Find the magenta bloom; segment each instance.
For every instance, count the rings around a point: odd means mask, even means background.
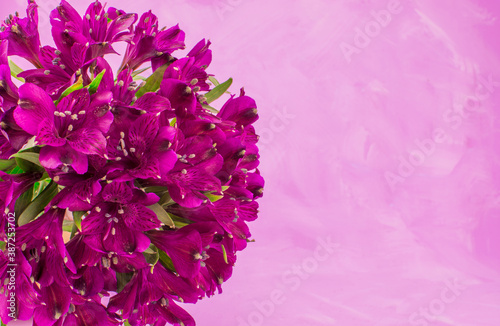
[[[195,321],[182,306],[222,292],[222,284],[231,277],[238,252],[246,248],[251,236],[248,224],[258,217],[258,200],[263,194],[264,180],[259,171],[258,136],[253,124],[258,118],[256,102],[241,89],[239,96],[229,95],[225,103],[216,104],[215,100],[227,93],[232,80],[219,84],[208,71],[212,58],[209,41],[201,40],[183,57],[176,57],[176,50],[185,48],[185,34],[178,25],[160,29],[158,18],[150,11],[140,15],[92,2],[82,16],[64,0],[49,15],[55,47],[40,44],[36,2],[29,0],[26,19],[9,15],[0,32],[0,214],[0,274],[3,284],[0,294],[0,317],[3,322],[33,319],[33,326],[119,325],[154,326],[174,325],[195,326]],[[120,41],[125,49],[121,65],[115,68],[105,58],[115,52]],[[19,55],[33,64],[32,69],[22,71],[8,63]],[[13,279],[16,283],[15,291],[7,286]],[[11,295],[16,306],[9,310]]]
[[[106,141],[104,134],[108,131],[113,119],[111,112],[102,113],[102,105],[111,99],[111,93],[98,95],[92,98],[86,89],[76,91],[64,98],[56,107],[50,97],[40,88],[32,84],[23,84],[20,89],[20,98],[19,105],[14,114],[16,121],[25,131],[36,136],[36,142],[41,145],[45,145],[40,152],[40,161],[45,168],[54,169],[62,166],[66,168],[72,167],[77,173],[82,174],[88,170],[88,162],[87,155],[98,155],[103,157],[106,153]]]

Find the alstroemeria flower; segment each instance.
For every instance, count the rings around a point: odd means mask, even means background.
[[[67,270],[74,274],[76,272],[76,268],[65,246],[62,234],[62,227],[65,211],[61,209],[51,209],[35,220],[16,229],[16,243],[23,253],[32,267],[34,280],[43,286],[47,286],[55,282],[62,286],[70,284],[66,272]]]
[[[38,172],[17,174],[8,174],[0,171],[0,194],[3,194],[0,197],[0,236],[5,236],[5,228],[7,220],[6,214],[9,212],[14,212],[15,204],[18,198],[25,192],[32,187],[35,182],[39,180],[42,174]]]
[[[127,40],[131,37],[129,28],[137,19],[137,14],[123,14],[115,15],[116,9],[113,9],[113,17],[117,17],[108,22],[109,14],[98,0],[89,6],[83,18],[82,18],[67,1],[62,0],[60,5],[51,14],[52,34],[58,49],[64,55],[68,55],[73,54],[73,48],[76,43],[86,47],[78,50],[84,50],[86,62],[105,54],[115,52],[111,45],[116,42]]]
[[[15,301],[15,316],[20,320],[27,320],[31,318],[36,307],[40,305],[40,301],[36,292],[33,287],[33,283],[30,278],[31,278],[32,270],[30,265],[22,253],[20,248],[16,248],[15,253],[9,257],[15,257],[15,262],[16,266],[15,271],[15,281],[9,288],[9,283],[5,284],[3,281],[11,278],[12,274],[7,272],[12,270],[12,266],[6,253],[7,251],[0,252],[0,280],[3,282],[0,285],[0,307],[10,307],[8,300],[11,296],[12,289],[16,292]],[[6,323],[13,319],[8,315],[13,311],[9,309],[0,309],[0,317],[3,322]],[[15,288],[11,287],[15,283]]]
[[[0,43],[0,96],[3,101],[1,106],[4,112],[5,112],[16,106],[19,98],[18,93],[18,89],[16,85],[12,82],[11,75],[11,71],[9,65],[7,54],[8,42],[7,40],[2,40]]]
[[[170,78],[182,81],[193,87],[194,92],[200,91],[208,91],[210,86],[206,83],[208,75],[205,71],[211,61],[211,52],[208,48],[211,43],[208,41],[205,45],[205,40],[201,40],[188,54],[187,57],[177,60],[170,64],[166,70],[163,78]],[[153,70],[167,62],[159,62],[157,60],[153,62]]]
[[[54,169],[62,166],[64,170],[71,166],[79,174],[85,173],[88,168],[88,160],[87,155],[95,155],[104,156],[106,152],[106,140],[103,134],[107,132],[112,122],[112,114],[108,111],[102,111],[102,105],[109,101],[111,94],[102,94],[91,99],[88,90],[84,89],[73,92],[64,98],[56,107],[47,93],[37,86],[30,84],[25,84],[20,87],[20,103],[14,114],[17,123],[27,132],[36,136],[37,143],[44,146],[40,153],[40,161],[45,168]]]
[[[112,182],[104,187],[100,195],[102,201],[98,203],[82,223],[83,234],[89,235],[85,242],[95,250],[102,252],[128,253],[137,252],[143,252],[150,244],[149,239],[141,232],[159,227],[161,224],[155,213],[146,207],[155,203],[160,199],[154,194],[147,194],[136,188],[131,186],[125,182]]]
[[[163,325],[167,322],[176,325],[195,326],[194,319],[182,309],[174,303],[173,296],[164,293],[158,283],[151,281],[151,270],[147,268],[138,271],[122,291],[111,299],[109,305],[108,310],[112,312],[123,311],[122,317],[130,320],[132,325]],[[171,283],[187,283],[180,278],[177,280],[170,278]],[[169,280],[162,280],[160,284]],[[155,268],[152,274],[157,273]]]
[[[0,39],[9,41],[8,52],[9,55],[17,55],[26,59],[37,67],[41,67],[39,56],[40,41],[38,31],[38,20],[37,5],[34,0],[29,0],[29,4],[26,12],[28,17],[20,19],[17,15],[15,16],[10,15],[1,26]]]
[[[116,173],[111,173],[111,178],[115,180],[124,181],[128,181],[136,179],[162,178],[172,169],[177,159],[177,155],[171,148],[171,143],[175,135],[175,129],[169,126],[160,127],[157,114],[144,114],[131,124],[130,128],[119,132],[117,137],[112,137],[108,140],[110,157],[120,160],[115,164],[120,167]]]
[[[213,59],[209,41],[201,40],[182,58],[174,57],[174,50],[184,49],[185,33],[176,25],[159,29],[158,17],[150,11],[140,16],[93,1],[82,16],[65,0],[49,13],[54,46],[39,45],[37,6],[34,0],[28,0],[27,19],[10,15],[0,29],[0,192],[0,241],[6,247],[9,240],[4,227],[12,222],[11,212],[16,216],[15,261],[18,267],[16,274],[16,309],[14,317],[8,310],[7,268],[12,256],[0,252],[0,318],[4,321],[33,318],[33,326],[131,325],[136,326],[195,326],[194,319],[175,302],[193,303],[222,291],[222,285],[232,274],[237,252],[245,248],[251,235],[248,224],[257,218],[259,205],[256,200],[263,195],[264,180],[259,171],[258,135],[252,125],[258,118],[256,103],[241,89],[238,97],[232,95],[220,109],[213,101],[229,91],[225,82],[212,89],[208,79],[217,84],[207,69]],[[121,66],[114,66],[104,58],[108,54],[117,53],[113,47],[118,42],[127,43]],[[21,56],[34,64],[34,69],[21,71],[9,61],[11,55]]]
[[[202,254],[202,240],[200,234],[194,230],[189,232],[186,230],[181,229],[176,231],[151,231],[147,233],[153,243],[160,249],[166,252],[171,259],[178,274],[187,278],[191,278],[198,274],[201,266]]]
[[[170,54],[175,50],[184,48],[185,33],[179,29],[178,25],[172,27],[166,30],[159,31],[158,26],[158,21],[156,16],[150,12],[147,12],[142,15],[134,30],[134,35],[129,45],[128,45],[122,65],[122,69],[126,67],[131,70],[135,70],[147,61],[158,57],[163,62],[168,62],[172,58]]]

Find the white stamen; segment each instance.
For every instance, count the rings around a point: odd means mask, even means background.
[[[186,169],[182,169],[181,172],[183,174],[187,174],[187,170]]]
[[[78,120],[78,115],[77,114],[73,114],[72,116],[71,114],[71,119],[74,120]]]
[[[187,157],[189,158],[193,158],[197,155],[194,154],[191,154]]]
[[[130,148],[129,151],[133,153],[137,150],[134,148]]]
[[[69,125],[68,127],[68,131],[72,131],[73,129],[73,125]]]
[[[85,16],[87,20],[90,20],[91,17],[90,14],[88,14]]]
[[[64,111],[65,115],[66,115],[70,116],[71,114],[71,112],[69,111]]]
[[[113,227],[111,230],[111,234],[114,235],[116,234],[116,229]]]
[[[86,112],[87,111],[83,110],[79,112],[78,113],[78,114],[83,115],[87,114],[86,113]]]
[[[101,212],[101,208],[98,206],[96,206],[95,209],[97,212]]]
[[[45,70],[44,73],[45,75],[49,75],[50,74],[50,70]]]
[[[120,136],[122,139],[125,138],[125,134],[122,130],[122,132],[120,132]]]

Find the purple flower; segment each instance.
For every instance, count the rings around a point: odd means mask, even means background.
[[[106,253],[110,252],[123,253],[143,252],[150,244],[149,239],[140,232],[152,229],[160,226],[160,222],[155,213],[146,207],[155,203],[160,199],[154,194],[147,194],[136,188],[132,187],[125,182],[112,182],[105,186],[100,194],[102,201],[98,203],[82,223],[83,234],[89,235],[85,242],[95,250]]]
[[[172,27],[166,30],[159,31],[158,26],[158,18],[150,11],[143,14],[140,19],[133,32],[134,34],[127,48],[120,71],[126,67],[131,70],[135,70],[145,62],[152,59],[160,62],[153,65],[157,67],[164,63],[168,62],[172,59],[171,54],[175,50],[184,48],[185,33],[179,29],[178,25]]]
[[[239,97],[231,96],[218,112],[213,102],[228,82],[211,91],[207,69],[213,59],[209,41],[200,40],[184,58],[173,57],[174,50],[184,49],[185,34],[177,26],[160,29],[157,17],[149,11],[140,16],[94,2],[87,9],[83,17],[65,0],[49,14],[55,47],[39,45],[36,4],[29,0],[26,18],[9,16],[0,33],[0,160],[0,180],[1,240],[7,242],[5,227],[8,212],[23,210],[24,199],[33,199],[21,215],[22,226],[16,226],[16,262],[20,270],[16,275],[16,318],[33,320],[33,325],[81,326],[86,325],[119,325],[125,323],[135,326],[195,325],[194,319],[175,302],[193,303],[222,291],[222,284],[231,277],[237,252],[245,248],[251,235],[248,224],[258,218],[258,200],[263,194],[264,180],[259,171],[258,135],[252,125],[258,118],[256,103],[241,89]],[[9,55],[19,55],[32,62],[36,68],[20,72],[17,77],[22,84],[12,82]],[[116,42],[127,42],[127,48],[115,79],[113,66],[104,59],[105,54],[116,53],[113,47]],[[5,321],[11,320],[7,313],[9,291],[3,285],[0,297],[1,318]],[[4,252],[0,254],[0,274],[6,280],[9,257]],[[138,70],[145,63],[151,64],[152,77],[146,79],[149,68]]]
[[[15,288],[10,287],[6,284],[2,283],[2,290],[0,296],[0,317],[3,322],[6,323],[13,319],[8,315],[13,312],[17,319],[23,320],[27,320],[31,318],[36,307],[40,305],[40,301],[36,292],[33,287],[33,283],[30,279],[32,271],[30,265],[23,255],[21,251],[17,248],[14,255],[16,264],[15,273]],[[12,266],[9,266],[10,262],[6,254],[3,250],[0,254],[0,280],[9,280],[13,274],[7,272],[12,269]],[[12,290],[15,290],[15,311],[11,311],[9,308],[11,306],[9,301],[6,301],[10,298]]]
[[[30,0],[26,11],[28,17],[24,18],[19,18],[17,14],[14,16],[10,15],[1,26],[0,39],[4,40],[8,40],[8,54],[21,56],[29,61],[36,67],[41,67],[39,56],[40,41],[38,31],[38,20],[37,5],[34,0]]]
[[[77,173],[82,174],[88,170],[88,160],[87,155],[98,155],[102,157],[106,154],[106,140],[104,136],[112,122],[112,114],[108,111],[102,111],[102,105],[109,101],[111,93],[91,97],[88,90],[84,89],[73,92],[63,99],[56,107],[47,93],[37,86],[30,84],[25,84],[20,87],[20,100],[19,105],[14,114],[16,121],[26,132],[36,136],[37,144],[46,145],[40,152],[40,161],[45,168],[53,169],[63,166],[63,170],[72,167]]]
[[[112,8],[106,12],[99,1],[92,3],[88,8],[83,18],[79,16],[75,9],[64,0],[62,0],[60,5],[51,13],[52,34],[58,50],[65,56],[74,55],[75,51],[79,51],[84,54],[85,61],[89,61],[95,58],[106,54],[115,52],[111,45],[113,43],[130,39],[129,27],[137,21],[137,14],[132,14],[116,13],[116,9]],[[108,20],[111,14],[112,19],[110,23]],[[80,45],[76,48],[75,49],[75,45]]]
[[[108,149],[111,159],[119,159],[117,165],[120,169],[115,173],[111,173],[111,179],[122,181],[128,181],[136,179],[162,178],[172,169],[177,159],[176,153],[171,148],[171,143],[175,135],[175,129],[169,126],[160,127],[157,114],[142,114],[128,129],[123,128],[123,131],[115,132],[108,142]],[[150,97],[149,110],[153,111],[155,98]],[[156,95],[157,98],[161,97]]]

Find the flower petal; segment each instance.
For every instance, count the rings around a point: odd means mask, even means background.
[[[18,125],[27,132],[33,135],[37,134],[40,123],[45,119],[54,119],[53,112],[56,110],[53,102],[49,95],[42,89],[34,84],[27,83],[20,86],[19,91],[19,106],[14,113],[14,117]]]
[[[98,155],[102,157],[106,152],[106,140],[101,131],[95,129],[85,128],[81,128],[72,133],[67,137],[68,143],[72,148],[81,153],[88,155],[94,154]]]

